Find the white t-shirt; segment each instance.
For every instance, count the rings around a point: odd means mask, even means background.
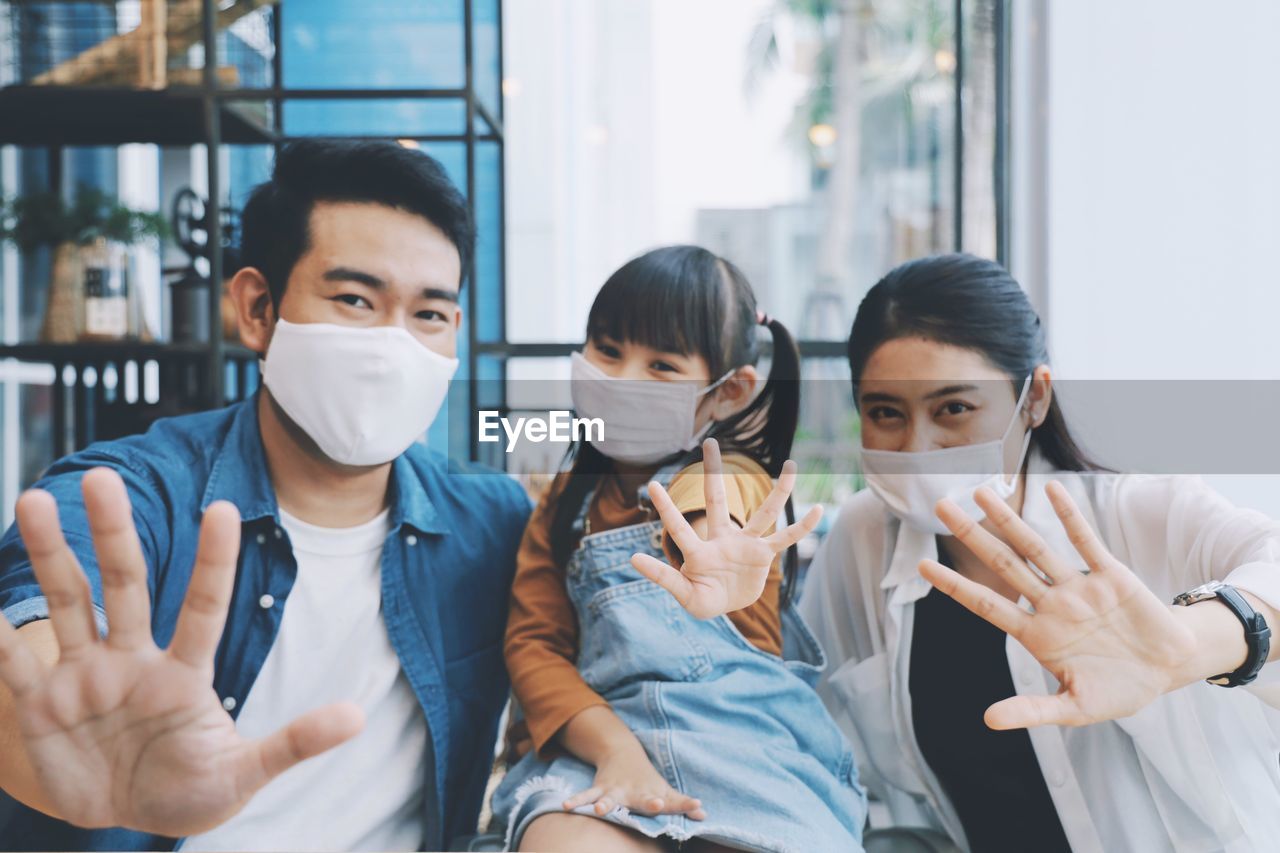
[[[388,637],[381,609],[381,551],[390,526],[388,512],[354,528],[332,529],[313,526],[281,511],[282,524],[290,537],[298,574],[287,600],[277,636],[236,722],[240,734],[251,739],[268,735],[307,711],[334,701],[349,700],[363,707],[367,723],[358,737],[289,770],[264,787],[236,817],[208,832],[187,838],[180,847],[183,851],[356,850],[417,850],[423,841],[426,722]]]

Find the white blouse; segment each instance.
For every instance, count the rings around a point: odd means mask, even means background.
[[[1200,682],[1165,695],[1131,717],[1085,727],[1046,726],[1030,729],[1030,738],[1072,851],[1272,851],[1280,844],[1280,665],[1266,665],[1254,685],[1230,690]],[[858,752],[863,783],[887,804],[895,825],[939,828],[968,850],[957,814],[921,754],[913,732],[909,678],[914,604],[931,590],[916,568],[923,558],[937,558],[936,538],[900,524],[868,490],[846,501],[808,571],[799,610],[825,648],[829,662],[818,692]],[[1280,609],[1280,525],[1260,513],[1234,507],[1197,477],[1058,472],[1035,453],[1029,463],[1022,518],[1062,557],[1086,569],[1066,536],[1043,489],[1054,478],[1065,486],[1107,548],[1164,601],[1212,579],[1223,580]],[[1011,674],[1019,695],[1057,692],[1058,682],[1011,636],[1005,645]]]

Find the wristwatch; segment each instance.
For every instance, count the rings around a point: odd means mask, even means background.
[[[1178,595],[1174,600],[1175,605],[1187,606],[1216,598],[1235,614],[1243,625],[1248,649],[1245,661],[1237,670],[1207,679],[1209,683],[1225,687],[1233,687],[1245,685],[1254,681],[1269,655],[1271,631],[1265,620],[1234,587],[1215,580]]]

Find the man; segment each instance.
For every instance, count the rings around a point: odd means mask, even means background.
[[[306,141],[282,149],[271,180],[255,189],[243,212],[243,267],[230,283],[243,343],[263,355],[263,388],[253,399],[222,410],[160,421],[144,435],[99,444],[59,461],[17,504],[17,523],[0,545],[0,787],[16,801],[0,824],[0,847],[11,849],[165,849],[207,850],[439,848],[475,827],[507,686],[501,651],[515,553],[530,507],[517,483],[495,471],[455,466],[416,442],[439,410],[455,368],[461,278],[475,244],[466,204],[432,158],[394,144]]]

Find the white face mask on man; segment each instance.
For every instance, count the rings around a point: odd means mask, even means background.
[[[380,465],[396,458],[427,430],[441,408],[459,361],[433,352],[400,326],[353,327],[321,323],[294,324],[282,319],[277,322],[262,368],[262,380],[284,412],[335,462],[350,465]]]
[[[732,370],[716,381],[700,389],[687,381],[631,380],[610,377],[578,352],[571,354],[571,390],[574,407],[579,417],[598,418],[604,423],[603,437],[591,444],[601,453],[618,462],[635,465],[649,465],[680,452],[694,449],[711,427],[712,421],[695,433],[696,411],[700,399],[732,376]]]
[[[868,486],[895,516],[916,529],[938,535],[950,535],[950,531],[935,513],[935,505],[943,498],[950,499],[975,521],[982,521],[986,516],[973,499],[974,492],[983,485],[990,488],[1002,499],[1008,498],[1016,488],[1016,475],[1021,468],[1029,447],[1032,429],[1026,430],[1013,476],[1005,476],[1004,448],[1009,435],[1019,422],[1031,380],[1029,375],[1019,395],[1012,419],[1001,438],[992,441],[928,451],[890,451],[861,448],[862,471]]]

